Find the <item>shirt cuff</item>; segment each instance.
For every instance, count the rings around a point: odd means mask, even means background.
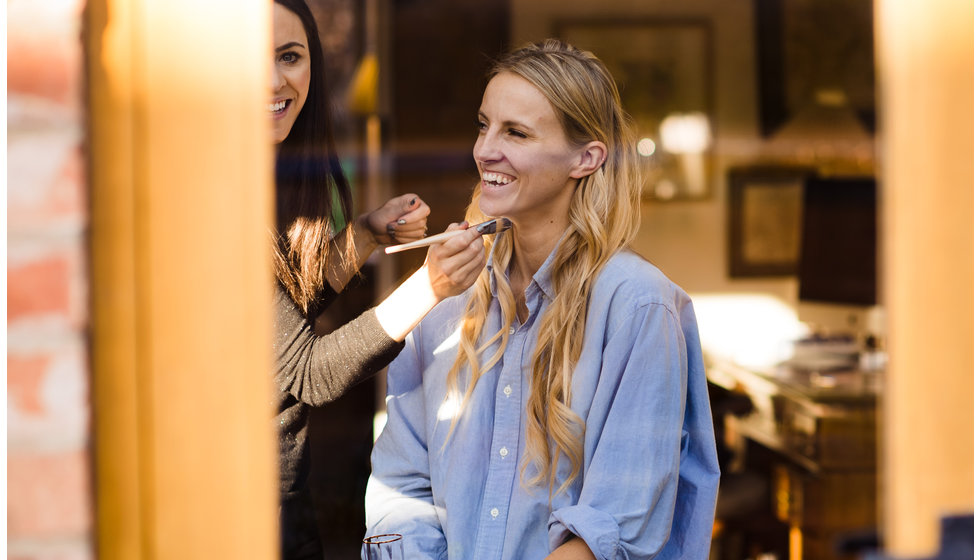
[[[614,518],[609,514],[585,505],[576,505],[553,511],[549,519],[548,528],[549,543],[552,551],[556,549],[573,535],[583,539],[589,547],[598,560],[614,560],[620,557],[620,529]]]

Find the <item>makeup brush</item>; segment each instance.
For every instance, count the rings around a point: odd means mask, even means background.
[[[441,233],[411,242],[398,245],[389,246],[385,248],[385,253],[390,254],[416,248],[425,247],[438,243],[467,231],[468,230],[458,230]],[[506,218],[496,218],[476,225],[469,229],[475,228],[479,232],[484,235],[492,234],[504,231],[508,229],[512,226],[512,222]]]

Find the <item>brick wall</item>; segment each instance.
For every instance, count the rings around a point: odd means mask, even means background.
[[[86,341],[87,313],[85,169],[83,155],[82,53],[81,34],[83,0],[7,0],[7,500],[7,555],[14,560],[77,560],[93,558],[93,516],[91,486],[89,377]]]

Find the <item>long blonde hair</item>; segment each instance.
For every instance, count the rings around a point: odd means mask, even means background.
[[[522,463],[522,477],[532,486],[548,481],[549,495],[554,495],[559,455],[568,457],[572,474],[557,489],[562,493],[578,477],[583,461],[583,422],[571,408],[572,375],[582,349],[589,298],[595,278],[606,262],[635,238],[639,222],[640,178],[629,117],[622,108],[616,83],[602,62],[589,52],[582,51],[554,38],[515,50],[491,67],[489,78],[506,71],[518,75],[534,85],[549,100],[571,145],[581,146],[595,140],[605,143],[608,153],[607,161],[595,172],[578,180],[569,211],[570,225],[558,243],[552,271],[555,299],[542,316],[538,340],[532,359],[531,389],[527,407],[527,452]],[[478,347],[491,301],[489,273],[480,275],[464,312],[458,353],[447,379],[448,396],[466,404],[480,376],[500,360],[508,340],[508,328],[516,316],[516,302],[505,275],[514,250],[513,230],[499,234],[492,258],[498,296],[503,316],[501,328]],[[471,224],[486,219],[479,210],[480,187],[476,188],[466,215]],[[467,366],[471,373],[465,393],[459,398],[459,380]],[[480,364],[483,353],[496,345],[495,350]],[[534,466],[535,475],[527,477],[529,464]]]

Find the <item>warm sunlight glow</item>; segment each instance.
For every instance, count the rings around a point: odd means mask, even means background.
[[[454,419],[458,416],[461,406],[461,397],[457,393],[456,395],[448,396],[439,409],[437,415],[437,419],[440,421],[450,421]]]
[[[800,322],[794,309],[776,297],[760,294],[710,294],[692,295],[703,347],[706,353],[718,358],[730,360],[747,367],[769,367],[787,359],[792,355],[792,341],[808,334],[806,326]]]
[[[705,152],[711,140],[710,124],[706,115],[698,112],[690,113],[672,113],[663,120],[660,126],[661,141],[664,149],[672,153],[694,153],[699,154]]]
[[[373,420],[373,439],[375,443],[386,425],[387,417],[386,411],[379,411],[375,413]],[[385,401],[387,401],[390,397]]]
[[[449,350],[455,351],[460,339],[461,333],[461,327],[458,328],[443,341],[436,349],[434,354],[438,355]]]

